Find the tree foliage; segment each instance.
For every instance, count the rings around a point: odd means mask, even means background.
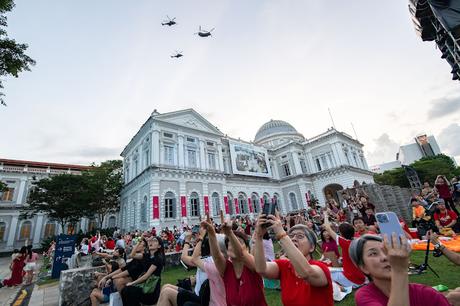
[[[21,218],[29,218],[38,213],[46,213],[50,219],[58,222],[61,226],[62,232],[64,232],[64,228],[66,224],[75,225],[85,214],[88,204],[88,197],[89,195],[87,191],[88,187],[84,177],[79,175],[62,174],[46,178],[34,183],[29,195],[28,201],[28,205],[25,205],[21,211]]]
[[[437,175],[444,175],[449,179],[460,174],[460,167],[456,167],[452,159],[444,154],[440,154],[432,157],[425,157],[409,165],[417,171],[421,183],[428,182],[433,185]],[[386,185],[393,185],[403,187],[410,187],[403,168],[398,168],[383,172],[382,174],[374,174],[374,181],[379,184]]]
[[[6,13],[10,12],[14,7],[15,5],[13,0],[0,0],[0,77],[12,76],[17,78],[20,72],[29,71],[31,66],[35,65],[35,61],[27,55],[25,53],[29,45],[25,44],[17,43],[14,39],[10,39],[7,35],[6,29],[7,25],[7,20]],[[4,94],[1,90],[4,88],[2,80],[0,80],[0,104],[7,106],[4,100]]]
[[[8,190],[7,184],[1,181],[0,182],[0,193]]]
[[[109,213],[118,211],[120,207],[120,193],[123,185],[122,170],[122,160],[107,160],[109,161],[102,162],[101,165],[92,167],[90,170],[84,172],[83,176],[88,185],[88,192],[90,195],[90,200],[88,204],[87,215],[89,217],[97,217],[99,224],[99,228],[102,228],[102,226],[105,216]]]

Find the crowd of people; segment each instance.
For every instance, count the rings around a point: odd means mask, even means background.
[[[0,288],[6,286],[10,287],[24,284],[25,285],[31,285],[34,275],[38,268],[37,263],[39,257],[37,253],[32,250],[32,245],[23,246],[21,249],[15,249],[11,256],[11,261],[9,267],[11,271],[11,277],[0,281]]]
[[[98,234],[85,238],[78,245],[78,255],[82,258],[87,256],[94,262],[97,258],[105,268],[105,273],[96,273],[96,285],[89,298],[93,306],[108,302],[112,293],[118,293],[122,305],[250,305],[267,305],[264,288],[280,288],[282,305],[303,305],[307,300],[309,305],[332,305],[354,290],[356,305],[459,305],[460,291],[450,293],[448,299],[430,287],[419,284],[409,284],[407,271],[409,265],[411,232],[401,218],[401,226],[404,230],[404,236],[381,236],[376,218],[376,207],[362,188],[343,190],[341,205],[332,196],[328,198],[326,205],[281,215],[277,210],[275,214],[260,214],[255,220],[247,216],[224,217],[221,210],[218,221],[207,216],[198,224],[163,229],[159,231],[154,227],[149,231],[137,230],[122,234],[118,229],[109,237]],[[420,194],[415,194],[411,200],[413,211],[413,225],[417,226],[429,217],[434,225],[421,234],[432,241],[436,248],[456,264],[460,264],[460,255],[446,249],[439,241],[436,233],[444,235],[455,234],[457,221],[456,204],[460,200],[458,182],[454,180],[450,183],[445,177],[439,176],[433,188],[426,182]],[[22,283],[23,277],[30,283],[38,256],[29,249],[24,248],[12,255],[12,278],[1,281],[2,285],[9,286]],[[188,269],[196,266],[196,275],[185,280],[178,280],[176,285],[162,284],[161,278],[166,262],[166,252],[181,252],[181,262]],[[274,242],[279,242],[281,250],[275,253]],[[52,256],[54,243],[47,252],[47,256]],[[449,187],[447,192],[444,185]]]

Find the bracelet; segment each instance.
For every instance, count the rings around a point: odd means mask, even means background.
[[[284,232],[278,235],[276,235],[276,239],[279,241],[285,237],[288,236],[286,232],[282,231]]]

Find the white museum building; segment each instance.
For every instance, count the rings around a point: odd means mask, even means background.
[[[187,109],[161,114],[155,110],[122,151],[125,183],[121,195],[121,206],[118,225],[124,230],[156,228],[177,225],[199,223],[199,217],[207,213],[216,217],[221,209],[228,215],[247,215],[258,214],[264,202],[275,201],[283,214],[305,208],[314,197],[324,205],[327,196],[336,196],[336,191],[353,186],[355,181],[373,184],[373,174],[369,169],[363,153],[363,144],[350,136],[333,128],[312,138],[306,138],[289,123],[279,120],[271,120],[261,126],[252,142],[244,141],[227,136],[193,109]]]

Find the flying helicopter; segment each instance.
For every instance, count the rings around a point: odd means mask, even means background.
[[[199,27],[199,31],[196,33],[193,34],[200,36],[201,37],[205,37],[212,36],[211,32],[216,28],[212,28],[211,30],[207,31],[202,29],[200,25]]]
[[[162,24],[162,26],[168,25],[166,26],[171,26],[177,24],[175,21],[176,17],[172,18],[172,19],[168,16],[167,15],[168,20],[164,20],[161,24]]]
[[[181,51],[177,51],[176,49],[175,54],[174,54],[169,57],[174,58],[179,58],[183,56],[183,52]]]

